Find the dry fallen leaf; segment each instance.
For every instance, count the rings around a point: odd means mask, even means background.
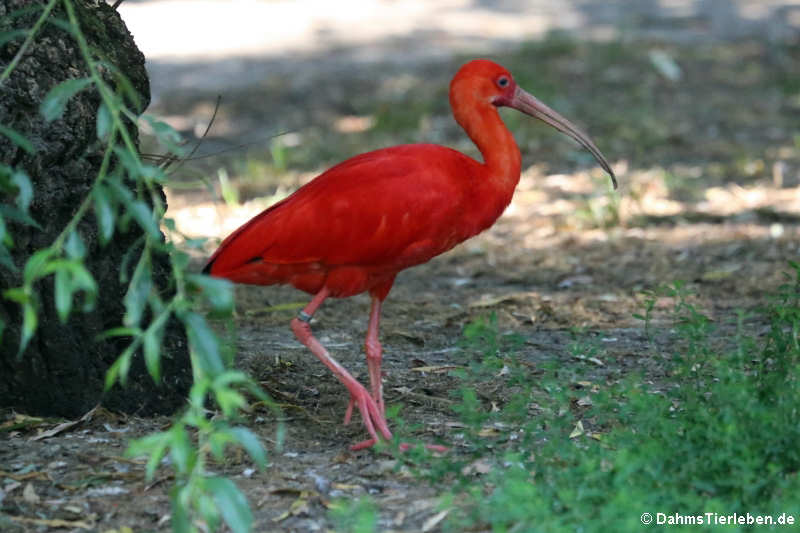
[[[426,372],[439,373],[455,369],[461,369],[466,367],[455,365],[441,365],[439,366],[422,366],[411,368],[411,371],[422,372]]]
[[[425,340],[423,336],[404,330],[398,329],[394,329],[387,332],[386,335],[388,336],[392,335],[401,337],[417,345],[422,346],[425,344]]]
[[[310,513],[309,512],[309,496],[316,494],[309,491],[301,491],[299,497],[291,504],[289,509],[277,517],[273,518],[273,522],[280,522],[291,516],[296,516]]]
[[[98,409],[99,405],[98,405],[85,414],[78,420],[65,422],[60,424],[49,430],[38,434],[30,439],[32,441],[36,441],[51,437],[86,421],[91,419]]]
[[[352,491],[363,488],[360,485],[341,483],[334,482],[331,485],[333,489],[344,491]]]
[[[576,404],[581,407],[588,407],[594,405],[591,399],[588,395],[583,397],[582,397],[577,400]]]
[[[16,414],[15,412],[14,418],[5,422],[0,425],[0,430],[10,431],[12,429],[17,429],[37,426],[44,423],[44,419],[39,417],[34,417],[22,414]]]
[[[31,471],[19,474],[16,474],[0,470],[0,477],[4,477],[12,479],[16,481],[22,481],[30,479],[40,479],[44,480],[53,481],[49,473],[40,471]]]
[[[573,357],[576,359],[583,361],[588,361],[598,366],[605,366],[604,362],[596,357],[590,356],[592,357],[587,357],[583,355],[574,355]]]
[[[40,497],[36,493],[32,483],[29,482],[25,487],[23,491],[23,498],[27,503],[36,504],[40,502]]]
[[[500,433],[496,428],[488,427],[482,429],[477,433],[481,437],[494,437],[499,435]]]
[[[443,511],[442,511],[431,517],[423,523],[422,530],[421,528],[422,533],[426,533],[434,528],[449,514],[450,510],[448,509]]]
[[[493,307],[501,303],[512,301],[526,301],[531,299],[534,297],[534,293],[530,292],[518,292],[497,296],[485,296],[477,300],[472,301],[468,305],[469,308],[478,308]]]
[[[89,530],[93,529],[94,525],[81,520],[76,521],[57,519],[46,519],[30,518],[10,515],[6,515],[14,522],[30,524],[41,526],[46,526],[50,528],[79,528]]]
[[[466,476],[470,475],[474,473],[481,474],[486,474],[490,472],[492,468],[491,463],[486,458],[482,458],[475,461],[463,467],[461,470],[462,475]]]

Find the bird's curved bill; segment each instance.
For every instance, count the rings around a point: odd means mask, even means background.
[[[508,106],[518,110],[542,121],[572,138],[592,153],[600,165],[610,176],[614,189],[618,188],[614,173],[606,159],[590,138],[569,121],[558,113],[550,108],[535,97],[517,86],[515,92]]]

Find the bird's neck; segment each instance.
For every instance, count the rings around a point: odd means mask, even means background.
[[[511,133],[503,122],[494,106],[490,106],[477,113],[472,113],[461,125],[481,152],[486,170],[486,185],[508,195],[508,202],[520,178],[521,162],[520,151]]]
[[[491,106],[478,110],[473,107],[471,112],[461,114],[456,110],[456,119],[479,149],[483,157],[483,168],[472,185],[471,191],[472,204],[470,208],[470,219],[472,223],[468,232],[468,237],[476,234],[492,225],[510,203],[520,178],[521,158],[519,149],[510,132],[502,121],[495,107]]]

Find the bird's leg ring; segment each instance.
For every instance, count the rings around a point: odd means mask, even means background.
[[[367,430],[372,440],[376,441],[380,439],[391,440],[392,436],[382,411],[367,390],[342,366],[331,356],[325,348],[312,334],[309,322],[311,317],[329,294],[328,289],[323,288],[291,323],[292,329],[298,340],[311,350],[318,359],[329,368],[350,393],[350,404],[348,408],[348,415],[351,414],[353,405],[358,407]]]
[[[372,301],[369,323],[365,343],[365,348],[369,373],[372,396],[376,403],[381,413],[385,416],[385,408],[382,393],[382,377],[381,373],[382,347],[379,341],[378,335],[381,305],[381,300],[373,296]]]

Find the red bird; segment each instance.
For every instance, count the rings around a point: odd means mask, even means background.
[[[351,447],[356,450],[371,446],[380,439],[392,439],[384,414],[381,377],[381,346],[378,335],[381,306],[400,270],[424,263],[493,225],[509,203],[520,178],[521,154],[513,138],[499,116],[497,108],[505,105],[541,120],[576,140],[592,153],[617,186],[611,167],[592,141],[567,120],[518,86],[506,68],[487,60],[473,60],[462,66],[450,83],[449,97],[454,117],[481,151],[483,163],[449,148],[431,144],[402,145],[358,155],[327,170],[287,198],[270,207],[230,234],[209,260],[203,272],[239,283],[261,285],[288,284],[315,296],[290,324],[295,336],[334,373],[351,394],[344,421],[348,424],[355,404],[371,438]],[[327,297],[347,297],[368,291],[372,299],[365,345],[370,382],[369,391],[332,357],[311,332],[309,321]]]

